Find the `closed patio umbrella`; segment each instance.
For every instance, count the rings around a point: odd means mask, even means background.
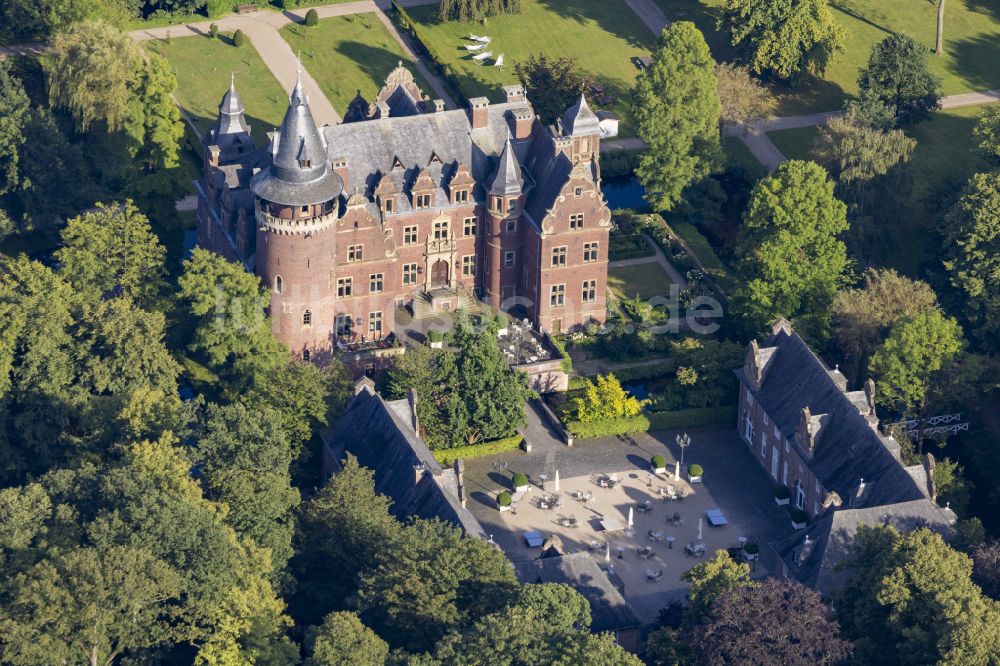
[[[559,474],[558,470],[555,471],[554,482],[554,487],[556,492],[559,492],[560,488],[560,481]]]

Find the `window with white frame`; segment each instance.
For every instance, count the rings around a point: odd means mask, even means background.
[[[349,277],[345,277],[343,278],[338,278],[337,283],[337,294],[338,298],[347,298],[352,296],[353,278]]]
[[[584,213],[576,213],[569,216],[570,228],[571,230],[582,229],[584,226]]]
[[[383,291],[384,275],[383,273],[375,273],[370,275],[369,290],[370,293],[380,293]]]
[[[463,230],[464,236],[468,237],[477,236],[477,217],[469,217],[463,219]]]
[[[507,268],[515,266],[516,260],[516,251],[506,251],[504,255],[504,267],[508,267]]]
[[[550,286],[550,307],[561,307],[565,305],[565,284],[560,284]]]
[[[567,246],[560,246],[552,249],[551,262],[551,267],[561,267],[566,265],[567,259]]]
[[[312,314],[310,310],[306,308],[302,315],[302,322],[303,326],[307,326],[307,327],[312,325]]]
[[[376,334],[380,334],[382,331],[382,327],[383,315],[382,311],[369,312],[369,332]]]
[[[404,286],[411,285],[415,285],[417,281],[418,268],[416,263],[409,263],[402,266],[402,282]]]
[[[462,258],[462,275],[466,277],[474,277],[476,273],[476,255],[464,255]]]
[[[583,281],[582,286],[582,302],[586,304],[593,303],[596,301],[596,280],[592,279]]]
[[[589,242],[584,244],[583,259],[584,263],[590,263],[598,261],[599,255],[599,243],[595,241],[596,242]]]
[[[440,220],[433,223],[433,238],[436,240],[445,240],[448,236],[448,220]]]
[[[352,245],[348,246],[347,262],[359,262],[363,260],[363,245],[357,244],[359,245]]]
[[[415,226],[408,226],[404,227],[404,232],[403,245],[412,245],[418,243],[418,226],[414,225]]]

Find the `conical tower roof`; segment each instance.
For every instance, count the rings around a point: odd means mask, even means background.
[[[219,105],[219,114],[216,129],[217,138],[227,134],[250,133],[250,128],[245,120],[244,113],[245,109],[242,101],[236,90],[234,75],[231,75],[231,84]]]
[[[325,137],[316,125],[308,104],[308,99],[303,89],[300,75],[289,97],[289,105],[279,130],[273,135],[270,147],[271,165],[254,177],[251,186],[255,194],[268,201],[291,205],[306,205],[323,202],[338,197],[343,188],[343,183],[339,176],[330,168]]]
[[[595,113],[591,110],[586,100],[585,95],[581,93],[580,98],[577,103],[566,112],[563,118],[563,125],[567,134],[574,135],[585,135],[598,134],[600,130],[599,120]]]
[[[504,196],[520,195],[523,187],[523,179],[520,166],[509,136],[501,153],[497,169],[493,176],[489,185],[489,194]]]

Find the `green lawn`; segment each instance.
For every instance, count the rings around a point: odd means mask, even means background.
[[[656,260],[651,262],[621,267],[613,267],[608,269],[608,286],[614,297],[620,300],[635,297],[637,293],[641,299],[646,299],[660,295],[667,295],[669,291],[669,285],[673,283]]]
[[[622,116],[621,134],[629,137],[635,132],[630,128],[628,99],[638,71],[630,58],[648,55],[655,42],[654,36],[622,0],[523,0],[523,14],[491,17],[486,25],[437,21],[437,6],[426,6],[407,9],[432,54],[452,76],[466,97],[487,96],[495,102],[503,99],[502,86],[517,83],[513,65],[533,54],[544,53],[551,57],[569,56],[577,59],[581,68],[606,87],[618,101],[610,107]],[[490,65],[478,65],[463,47],[470,32],[488,35],[494,39],[488,48],[496,57],[503,53],[506,65],[502,71]]]
[[[846,95],[855,93],[858,69],[867,62],[872,46],[892,31],[908,33],[931,50],[934,44],[936,25],[936,3],[929,0],[831,0],[835,18],[851,32],[845,51],[821,79],[809,79],[795,89],[776,85],[781,100],[776,115],[787,115],[840,108]],[[950,0],[946,5],[945,34],[945,54],[940,57],[928,55],[930,69],[942,79],[943,89],[945,95],[1000,87],[1000,2],[996,0]],[[715,21],[725,0],[655,0],[670,20],[692,20],[702,29],[717,59],[729,59],[733,55],[726,40],[715,28]]]
[[[387,76],[400,60],[407,64],[421,89],[432,99],[436,96],[427,83],[417,72],[399,44],[375,15],[375,13],[322,19],[314,28],[290,23],[279,31],[294,51],[302,54],[303,66],[308,70],[339,113],[343,114],[359,89],[366,100],[372,102],[384,83]]]
[[[179,102],[192,118],[202,136],[218,116],[218,106],[230,83],[230,73],[235,71],[237,88],[246,109],[246,118],[252,128],[252,134],[258,146],[267,143],[267,133],[280,124],[287,106],[287,95],[250,44],[238,49],[227,40],[195,36],[173,39],[168,43],[150,40],[142,43],[145,47],[165,56],[173,67],[178,80],[176,95]]]
[[[978,118],[986,107],[982,105],[933,112],[930,120],[908,129],[907,134],[918,141],[910,163],[913,177],[913,188],[904,207],[896,218],[898,226],[891,234],[897,246],[890,248],[891,254],[882,262],[909,274],[917,274],[922,262],[933,261],[938,250],[928,246],[929,234],[938,217],[934,202],[942,196],[952,195],[976,172],[986,167],[975,152],[972,131]],[[811,149],[818,132],[816,127],[768,132],[769,137],[786,157],[794,159],[812,159]]]
[[[725,157],[727,167],[739,167],[745,170],[751,180],[755,180],[766,175],[767,172],[743,141],[736,137],[728,136],[722,138],[722,145]]]
[[[811,153],[813,145],[820,131],[816,125],[808,127],[768,132],[767,136],[783,154],[786,158],[791,159],[807,160],[812,159]]]

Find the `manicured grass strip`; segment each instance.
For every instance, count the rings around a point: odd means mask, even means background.
[[[719,258],[708,240],[694,225],[689,222],[673,217],[668,221],[664,220],[670,234],[675,238],[679,240],[693,258],[700,264],[704,271],[711,278],[722,288],[726,295],[730,295],[736,287],[736,282],[725,263]]]
[[[230,73],[235,72],[237,90],[246,108],[246,118],[252,129],[252,135],[259,147],[267,143],[267,133],[280,125],[287,106],[287,94],[270,72],[254,48],[249,44],[240,49],[232,45],[229,36],[219,39],[197,36],[173,39],[169,42],[151,40],[143,42],[143,46],[166,57],[177,76],[178,86],[175,94],[178,101],[191,117],[203,137],[218,116],[218,106],[230,83]]]
[[[866,64],[873,45],[892,32],[902,32],[911,35],[928,49],[928,61],[931,71],[940,77],[945,95],[1000,87],[1000,5],[982,0],[949,0],[946,6],[945,33],[945,53],[941,56],[932,55],[936,26],[936,2],[908,0],[834,0],[831,4],[837,21],[851,32],[845,51],[820,78],[807,77],[798,87],[774,86],[781,99],[775,115],[786,115],[839,109],[846,95],[855,93],[858,69]],[[730,59],[733,54],[724,36],[716,30],[715,23],[725,0],[655,0],[670,20],[692,20],[703,31],[716,59]]]
[[[622,0],[523,0],[523,14],[490,17],[486,25],[473,25],[456,22],[439,23],[437,5],[414,7],[406,9],[430,52],[450,74],[467,98],[485,95],[496,102],[503,99],[502,87],[517,82],[513,65],[533,54],[544,53],[552,58],[567,56],[576,58],[581,68],[603,84],[617,101],[609,107],[622,115],[622,136],[630,136],[629,97],[638,71],[631,61],[633,57],[648,55],[655,42],[654,36]],[[470,32],[488,35],[493,40],[488,47],[494,58],[504,54],[506,64],[502,70],[492,67],[493,57],[486,66],[477,64],[463,47]],[[590,98],[591,104],[599,108],[596,99]]]
[[[660,295],[667,295],[669,291],[669,285],[673,283],[657,262],[652,262],[620,267],[608,268],[608,287],[618,300],[633,298],[637,295],[642,299],[646,299]]]
[[[369,103],[373,103],[387,76],[401,60],[414,75],[417,83],[432,100],[436,95],[418,72],[397,42],[374,13],[322,19],[315,27],[292,24],[281,29],[280,34],[295,52],[302,54],[303,65],[313,77],[339,113],[343,115],[358,90]]]
[[[727,136],[722,138],[722,145],[724,152],[727,167],[738,167],[743,169],[751,180],[756,180],[766,175],[767,171],[760,163],[743,141],[736,137]]]

